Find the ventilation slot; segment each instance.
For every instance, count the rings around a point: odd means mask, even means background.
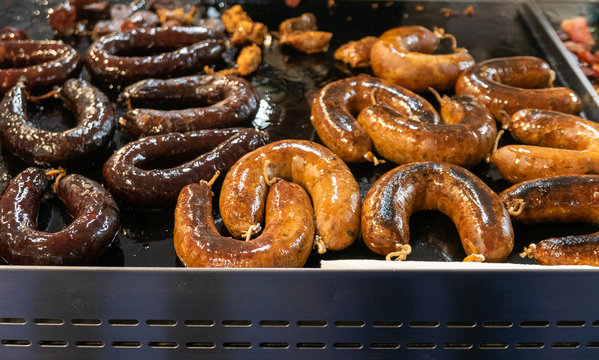
[[[146,323],[149,326],[162,326],[169,327],[176,326],[177,322],[174,320],[147,320]]]
[[[513,323],[510,321],[487,321],[483,322],[483,327],[492,328],[508,328],[513,326]]]
[[[552,349],[553,348],[566,349],[575,349],[579,348],[579,343],[577,342],[555,342],[551,344]]]
[[[334,346],[334,348],[339,349],[362,349],[363,345],[360,343],[335,343]]]
[[[100,348],[104,347],[104,342],[100,341],[77,341],[74,343],[76,347],[87,348]]]
[[[288,327],[290,324],[290,322],[285,320],[261,320],[259,324],[264,327]]]
[[[59,340],[40,340],[39,342],[38,340],[38,345],[42,347],[66,347],[67,345],[67,341]]]
[[[189,342],[185,344],[186,347],[190,349],[214,349],[216,346],[216,344],[212,342]]]
[[[325,327],[327,326],[327,322],[326,321],[312,320],[301,320],[297,322],[297,325],[301,327]]]
[[[508,344],[506,343],[481,343],[479,346],[480,349],[506,349],[508,348]]]
[[[413,321],[409,323],[409,326],[415,328],[434,328],[439,327],[439,322],[437,321]]]
[[[523,321],[520,323],[520,327],[524,328],[529,327],[549,327],[549,322],[547,321]]]
[[[141,347],[141,343],[140,342],[132,341],[114,341],[113,343],[112,341],[112,346],[116,348],[139,348]]]
[[[101,321],[98,319],[72,319],[71,322],[72,325],[79,326],[99,326],[101,325]]]
[[[166,348],[173,349],[178,347],[178,343],[176,342],[149,342],[148,345],[149,347],[154,348]]]
[[[335,326],[340,327],[364,327],[365,323],[364,321],[336,321],[335,324]]]
[[[252,346],[253,345],[249,342],[225,342],[224,344],[223,342],[223,347],[227,349],[250,349]]]
[[[449,328],[472,328],[476,327],[477,323],[473,321],[448,321],[446,325]]]
[[[469,343],[445,343],[444,345],[444,349],[452,349],[465,350],[472,349],[473,345]]]
[[[583,327],[586,325],[585,321],[558,321],[556,325],[559,327]]]
[[[325,343],[318,343],[304,342],[302,343],[298,343],[297,346],[298,348],[303,349],[323,349],[326,347]]]
[[[0,325],[22,325],[26,324],[26,320],[23,318],[0,318]]]
[[[405,346],[409,349],[435,349],[436,347],[437,346],[433,343],[409,343]]]
[[[62,325],[64,324],[64,320],[60,319],[48,318],[38,318],[33,320],[33,322],[37,325],[52,325],[57,326]]]
[[[599,342],[590,342],[586,344],[587,348],[599,348]]]
[[[252,324],[252,322],[248,320],[225,320],[220,324],[225,327],[250,327]]]
[[[110,319],[109,322],[110,325],[115,326],[137,326],[139,325],[139,321],[134,319]]]
[[[544,348],[544,344],[542,343],[516,343],[515,348],[518,349],[540,349]]]
[[[397,349],[401,346],[397,343],[372,343],[370,346],[371,349]]]
[[[185,320],[184,323],[185,326],[194,327],[211,327],[215,325],[215,322],[211,320]]]
[[[4,339],[0,342],[4,345],[7,346],[23,346],[23,347],[32,345],[30,344],[32,343],[28,340],[12,340]]]
[[[378,328],[395,328],[403,326],[401,321],[373,321],[372,324],[373,327]]]
[[[263,342],[265,343],[260,343],[260,347],[262,348],[269,349],[288,349],[289,347],[289,345],[290,344],[281,342],[282,343],[272,342]]]

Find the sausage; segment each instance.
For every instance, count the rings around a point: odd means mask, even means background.
[[[593,175],[576,175],[574,176],[560,176],[538,179],[521,183],[513,186],[500,193],[500,197],[512,215],[512,221],[524,223],[543,223],[558,222],[562,223],[583,222],[599,225],[599,176]],[[534,258],[537,263],[544,265],[588,265],[599,266],[599,231],[591,234],[552,238],[541,241],[528,247],[522,255]]]
[[[391,161],[400,164],[419,161],[431,161],[451,163],[468,168],[473,167],[486,157],[492,149],[496,136],[495,120],[485,107],[472,97],[464,95],[456,95],[450,99],[446,97],[440,99],[441,105],[441,114],[445,124],[432,124],[404,117],[393,109],[383,105],[376,105],[367,107],[359,113],[357,121],[370,137],[378,154]]]
[[[0,32],[0,42],[2,41],[25,40],[29,40],[29,35],[23,30],[8,26],[4,26]]]
[[[456,48],[454,40],[451,54],[432,54],[437,48],[442,37],[452,37],[440,31],[433,32],[421,26],[402,26],[384,32],[372,47],[370,55],[371,66],[375,75],[416,92],[422,92],[431,87],[437,90],[448,90],[453,88],[460,73],[474,65],[474,60],[465,48]]]
[[[123,114],[119,121],[124,132],[137,136],[189,131],[210,128],[221,128],[235,126],[252,118],[258,109],[260,99],[254,87],[247,80],[234,76],[222,76],[198,75],[165,80],[155,79],[142,80],[126,88],[119,97],[119,102],[126,102],[134,106],[148,106],[171,108],[179,104],[188,108],[172,110],[164,110],[141,108],[132,109]]]
[[[250,241],[242,241],[220,235],[214,224],[210,186],[204,181],[187,185],[179,196],[175,212],[174,244],[177,255],[184,265],[190,267],[300,267],[304,265],[311,252],[314,235],[314,226],[313,211],[309,197],[303,188],[296,184],[279,179],[270,187],[266,201],[266,218],[264,231],[256,238]]]
[[[0,42],[0,94],[4,94],[17,84],[18,80],[23,78],[28,90],[34,91],[48,88],[54,85],[63,83],[67,78],[75,76],[80,71],[80,58],[76,50],[70,46],[57,41],[18,40],[20,41],[6,41]]]
[[[358,185],[347,165],[331,151],[321,145],[309,141],[297,140],[283,140],[266,145],[245,155],[231,168],[224,179],[219,202],[219,206],[224,223],[233,237],[239,237],[251,227],[255,227],[263,221],[265,203],[268,187],[266,178],[280,177],[298,184],[305,188],[311,197],[316,218],[316,226],[317,242],[332,250],[341,250],[351,245],[358,234],[359,228],[360,197]]]
[[[224,33],[202,27],[171,27],[169,28],[142,28],[103,37],[92,44],[87,53],[86,64],[88,71],[96,78],[102,81],[111,83],[128,84],[147,78],[159,78],[176,76],[199,69],[205,64],[209,64],[218,60],[225,48],[224,43]],[[163,52],[158,55],[136,56],[127,56],[136,52]]]
[[[457,94],[465,94],[474,96],[487,107],[498,120],[504,118],[504,112],[510,115],[521,109],[530,108],[553,110],[572,114],[579,113],[582,109],[582,102],[576,93],[569,89],[561,87],[552,87],[555,74],[546,62],[539,58],[527,56],[517,56],[519,57],[495,58],[480,62],[462,74],[458,79],[455,89]]]
[[[494,163],[503,177],[513,183],[551,176],[581,174],[594,174],[599,173],[599,124],[573,115],[547,110],[525,109],[515,113],[506,124],[509,131],[518,141],[529,145],[511,145],[500,148],[491,155],[490,161]]]
[[[0,138],[4,147],[30,165],[47,166],[78,166],[96,160],[106,147],[112,138],[116,124],[113,106],[109,99],[98,89],[85,80],[70,79],[66,81],[59,90],[58,94],[66,109],[73,113],[77,120],[77,126],[61,132],[43,130],[35,126],[30,122],[27,110],[28,96],[23,83],[18,83],[4,98],[0,105]]]
[[[380,104],[389,106],[406,117],[433,124],[438,124],[442,121],[433,106],[423,98],[408,90],[380,79],[366,75],[360,75],[330,83],[321,89],[315,98],[312,105],[311,121],[323,143],[343,160],[347,162],[361,162],[368,158],[367,154],[372,152],[372,142],[369,136],[358,123],[354,115],[370,105]]]
[[[0,223],[2,227],[0,234],[0,254],[4,260],[10,264],[45,265],[81,265],[88,264],[104,253],[113,240],[119,228],[119,209],[109,193],[98,183],[83,176],[75,174],[68,175],[60,180],[56,192],[58,198],[62,201],[73,220],[65,229],[52,233],[37,229],[37,215],[41,199],[49,184],[49,178],[41,168],[28,168],[11,180],[0,196]]]
[[[329,32],[317,31],[316,18],[312,13],[305,13],[300,16],[288,19],[280,23],[279,30],[280,44],[292,47],[299,51],[309,54],[323,52],[327,51],[333,34]]]
[[[264,132],[253,129],[221,129],[219,130],[203,130],[185,133],[175,133],[146,137],[128,144],[117,151],[105,162],[103,169],[103,175],[109,190],[119,199],[127,204],[139,207],[158,207],[174,204],[181,189],[186,185],[204,179],[208,179],[217,171],[226,171],[243,155],[265,143],[267,136]],[[186,159],[190,160],[181,164]]]
[[[513,249],[513,231],[510,218],[499,197],[481,180],[467,170],[452,164],[429,162],[420,162],[400,166],[386,173],[374,183],[364,199],[361,221],[362,225],[362,234],[365,244],[375,253],[384,255],[393,254],[409,243],[409,218],[415,212],[421,210],[437,210],[448,216],[455,224],[467,255],[483,256],[486,262],[500,262],[506,259]]]

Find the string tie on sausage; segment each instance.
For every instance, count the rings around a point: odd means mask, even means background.
[[[261,224],[257,223],[259,224],[250,225],[247,230],[241,232],[242,237],[244,237],[246,242],[250,240],[253,235],[259,233],[261,229]]]
[[[554,83],[556,76],[555,71],[551,70],[550,71],[550,77],[548,83],[550,88],[554,87]]]
[[[220,171],[217,170],[213,176],[209,181],[201,180],[200,183],[205,183],[210,189],[220,175]],[[211,191],[211,195],[214,196],[214,192]]]
[[[444,28],[440,28],[434,27],[433,30],[433,34],[439,39],[450,39],[451,43],[451,48],[454,52],[457,47],[457,41],[454,35],[450,34],[446,34]]]
[[[268,172],[268,168],[270,164],[270,160],[266,160],[264,163],[263,170],[263,176],[265,181],[268,186],[272,186],[276,181],[276,178],[270,179],[269,178]]]
[[[441,106],[442,106],[449,101],[449,98],[445,95],[446,96],[441,96],[434,88],[430,87],[428,89],[435,97]]]
[[[501,124],[501,128],[505,130],[508,130],[510,125],[512,121],[511,116],[503,109],[498,112],[501,114],[501,119],[498,119]]]
[[[512,199],[506,204],[508,213],[511,216],[518,216],[522,213],[524,209],[525,203],[523,199]]]
[[[382,159],[378,159],[371,151],[369,151],[364,155],[364,159],[369,162],[372,162],[374,165],[375,166],[386,163],[386,160]]]
[[[497,134],[495,138],[494,145],[490,153],[486,155],[485,161],[488,163],[490,163],[490,159],[491,155],[497,151],[500,139],[505,132],[505,130],[501,129]]]
[[[62,89],[58,88],[50,91],[44,94],[35,96],[31,95],[28,91],[25,91],[26,95],[29,101],[36,102],[36,103],[42,100],[50,98],[57,98],[60,94]]]
[[[484,255],[482,254],[470,254],[463,259],[463,262],[478,262],[480,263],[485,261],[486,259]]]
[[[53,169],[49,170],[45,173],[46,176],[51,177],[55,177],[55,180],[52,186],[52,190],[55,192],[57,191],[58,185],[61,179],[67,175],[67,173],[65,169],[59,166],[57,169]]]
[[[536,250],[536,244],[530,244],[529,246],[524,248],[523,252],[518,255],[522,258],[528,258],[530,259],[534,257],[534,253]]]
[[[313,248],[317,250],[317,253],[322,255],[322,254],[326,253],[327,249],[325,244],[321,237],[318,235],[316,235],[314,240],[313,247]]]
[[[407,256],[411,253],[411,247],[408,243],[404,245],[398,245],[396,246],[398,250],[393,252],[388,253],[386,256],[386,261],[401,261],[405,260]]]

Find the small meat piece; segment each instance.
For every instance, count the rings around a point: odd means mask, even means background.
[[[49,21],[50,25],[57,33],[68,36],[74,33],[77,25],[77,12],[75,7],[69,2],[65,2],[52,9],[49,13]]]
[[[415,8],[416,11],[418,12],[422,12],[424,11],[424,7],[421,5],[417,5]]]
[[[163,9],[174,10],[178,8],[182,8],[186,6],[188,2],[189,1],[181,0],[153,0],[155,1],[151,1],[149,6],[150,10],[156,11],[160,9]]]
[[[8,26],[4,26],[0,32],[0,41],[24,40],[29,40],[29,37],[27,33],[23,30]]]
[[[111,19],[116,20],[124,20],[130,17],[133,13],[133,11],[129,5],[123,4],[116,4],[111,7],[110,11],[110,15]]]
[[[242,21],[247,21],[252,22],[252,20],[243,9],[240,5],[235,5],[223,13],[221,18],[225,25],[226,31],[233,34],[238,27],[238,24]]]
[[[567,33],[572,41],[586,45],[590,48],[595,46],[595,42],[590,32],[588,27],[586,18],[582,17],[576,17],[564,20],[561,24],[561,28]]]
[[[347,64],[353,68],[360,67],[366,67],[370,66],[370,52],[373,45],[379,38],[372,36],[368,36],[356,41],[351,41],[343,45],[336,50],[334,54],[334,58]]]
[[[181,26],[189,26],[193,25],[195,19],[194,17],[198,9],[192,5],[186,13],[185,8],[179,8],[172,10],[167,9],[163,8],[156,10],[159,20],[161,24],[165,25],[170,22],[177,22]]]
[[[295,8],[296,7],[301,3],[301,0],[285,0],[285,4],[289,7]]]
[[[253,43],[258,45],[262,45],[268,30],[266,26],[263,23],[246,21],[245,20],[238,23],[238,27],[234,32],[231,39],[231,43],[235,46],[242,46],[249,43]]]
[[[316,19],[314,15],[310,13],[304,13],[299,17],[287,19],[279,25],[279,31],[280,41],[282,45],[288,45],[293,47],[298,50],[309,54],[327,51],[332,34],[328,32],[317,31]]]
[[[279,26],[279,32],[281,36],[290,34],[296,31],[313,31],[317,30],[316,19],[314,15],[310,13],[305,13],[301,15],[301,16],[284,20]]]
[[[241,76],[245,76],[250,74],[257,70],[259,66],[262,61],[262,52],[260,47],[255,44],[253,44],[243,48],[240,53],[237,59],[237,68],[238,72]]]
[[[475,11],[474,10],[474,6],[472,5],[470,5],[463,10],[464,15],[468,16],[470,17],[474,15]]]
[[[449,8],[442,8],[441,11],[446,18],[457,17],[458,15],[457,11],[453,10]]]

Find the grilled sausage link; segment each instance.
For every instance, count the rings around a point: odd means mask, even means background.
[[[362,210],[362,233],[365,244],[375,253],[385,255],[395,252],[410,241],[409,218],[415,212],[421,210],[438,210],[450,217],[455,224],[467,255],[482,255],[487,262],[499,262],[505,260],[513,249],[513,231],[509,216],[498,196],[481,180],[468,171],[455,165],[429,162],[402,165],[386,173],[374,183],[365,198]]]
[[[524,182],[513,186],[501,192],[500,197],[512,215],[512,220],[516,222],[529,223],[543,223],[558,222],[562,223],[583,222],[599,225],[599,176],[593,175],[579,175],[575,176],[560,176],[540,179]],[[599,266],[599,231],[588,235],[580,235],[546,239],[528,247],[523,255],[527,255],[535,259],[537,263],[544,265],[588,265]]]
[[[114,110],[111,102],[100,90],[84,80],[70,79],[65,82],[59,91],[59,97],[64,104],[66,109],[73,113],[77,120],[77,126],[62,132],[58,132],[43,130],[35,126],[30,122],[27,110],[28,94],[23,83],[18,83],[4,98],[0,105],[0,138],[4,147],[31,165],[48,166],[76,166],[95,161],[111,140],[116,124]]]
[[[270,188],[266,201],[265,230],[256,238],[249,241],[242,241],[220,235],[214,224],[212,213],[211,188],[205,181],[188,185],[182,190],[179,196],[175,213],[174,243],[177,254],[184,265],[190,267],[300,267],[304,265],[311,252],[314,235],[313,211],[309,197],[303,188],[298,185],[278,179]]]
[[[361,162],[365,160],[368,153],[372,151],[372,142],[369,136],[358,123],[354,115],[371,105],[379,104],[388,106],[404,116],[424,123],[437,124],[441,122],[439,115],[431,104],[423,98],[408,90],[381,79],[365,75],[360,75],[330,83],[321,89],[313,102],[312,107],[311,121],[323,143],[343,160],[347,162]]]
[[[135,136],[143,136],[173,132],[183,132],[211,128],[221,128],[235,126],[252,118],[257,111],[260,99],[254,87],[245,79],[233,76],[221,76],[199,75],[166,80],[152,79],[143,80],[126,88],[119,97],[119,102],[127,102],[133,106],[162,106],[171,107],[177,103],[190,108],[175,110],[161,110],[142,108],[131,109],[121,117],[120,123],[123,127],[123,131]]]
[[[293,140],[283,140],[266,145],[245,155],[233,166],[224,179],[219,202],[219,206],[225,226],[234,237],[239,237],[251,227],[259,225],[264,217],[264,204],[268,188],[265,174],[268,178],[279,177],[289,180],[304,187],[311,196],[316,218],[316,233],[327,249],[334,250],[344,249],[353,243],[359,231],[360,196],[358,185],[347,165],[327,148],[309,141]]]
[[[494,163],[503,177],[513,183],[558,175],[595,174],[599,173],[599,124],[573,115],[547,110],[525,109],[515,113],[507,123],[507,127],[512,135],[521,142],[529,145],[511,145],[500,148],[492,154],[490,161]]]
[[[11,180],[0,197],[0,256],[10,264],[45,265],[79,265],[88,264],[104,253],[113,240],[119,228],[119,210],[111,195],[98,183],[80,175],[72,174],[60,179],[57,190],[57,196],[65,205],[73,220],[66,228],[54,233],[45,232],[37,228],[37,214],[42,196],[47,188],[50,181],[44,170],[37,168],[28,168]]]
[[[0,41],[0,95],[8,92],[22,77],[28,89],[34,91],[46,89],[54,85],[61,84],[68,78],[76,75],[81,67],[79,54],[70,46],[57,41],[14,40],[16,41]]]
[[[450,99],[446,97],[441,99],[441,115],[445,124],[433,124],[404,117],[388,106],[376,105],[365,108],[358,116],[357,121],[370,137],[378,154],[384,158],[399,164],[420,161],[427,161],[446,162],[469,168],[479,163],[493,148],[496,132],[495,120],[485,107],[472,97],[463,95],[456,95]]]
[[[210,178],[217,171],[226,171],[243,155],[265,144],[267,134],[254,129],[221,129],[217,130],[202,130],[185,133],[173,133],[147,137],[130,143],[115,152],[104,164],[103,175],[109,190],[119,199],[127,204],[139,207],[158,207],[174,204],[180,191],[185,185]],[[181,164],[181,159],[193,159]],[[159,163],[167,165],[162,168]]]
[[[521,109],[530,108],[553,110],[572,114],[579,113],[582,109],[581,99],[572,90],[561,87],[552,87],[555,74],[546,62],[539,58],[526,56],[491,59],[478,63],[464,73],[458,78],[455,89],[457,94],[472,95],[485,105],[498,120],[504,118],[504,112],[510,115]]]
[[[183,75],[188,72],[199,69],[204,65],[209,64],[216,61],[224,50],[224,33],[203,27],[171,27],[167,28],[143,28],[102,37],[89,48],[86,59],[86,65],[89,72],[96,78],[104,82],[124,84],[130,84],[143,79],[169,77]],[[164,51],[160,54],[148,56],[126,56],[137,52]]]
[[[402,26],[387,31],[380,36],[378,41],[372,46],[370,57],[371,66],[375,75],[416,92],[422,92],[431,87],[437,90],[448,90],[453,88],[457,79],[461,72],[469,68],[474,64],[474,60],[465,48],[453,48],[452,54],[433,54],[439,45],[439,41],[444,35],[436,32],[432,32],[421,26]]]

